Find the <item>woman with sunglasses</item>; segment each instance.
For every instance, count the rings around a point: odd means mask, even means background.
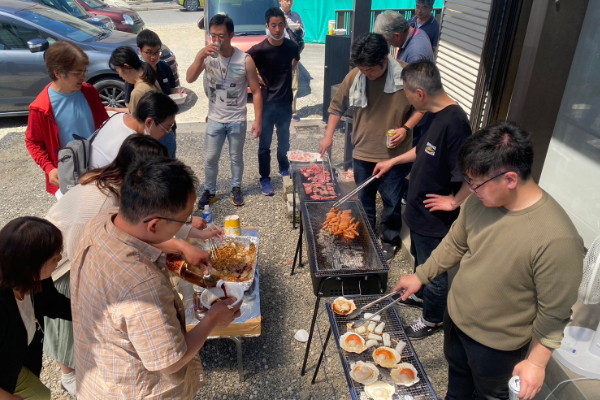
[[[133,89],[130,94],[126,109],[122,108],[116,109],[108,109],[113,111],[128,112],[131,114],[135,114],[139,103],[144,95],[150,92],[156,92],[163,93],[156,72],[150,64],[141,60],[136,52],[130,46],[122,46],[114,50],[109,61],[110,68],[118,72],[119,76],[132,86],[133,84]],[[161,141],[168,149],[171,157],[175,157],[176,149],[176,144],[172,135],[167,135],[170,137],[161,139]],[[170,130],[166,134],[171,134]]]
[[[49,75],[52,80],[31,104],[25,141],[28,150],[35,162],[44,170],[46,177],[46,191],[59,199],[63,195],[59,189],[57,149],[65,146],[74,139],[73,134],[87,138],[108,119],[108,115],[95,88],[84,81],[87,73],[88,57],[77,45],[69,41],[58,41],[50,46],[45,53],[45,64]]]
[[[70,272],[71,262],[76,257],[75,250],[88,221],[99,214],[119,206],[120,198],[120,189],[123,179],[129,168],[137,160],[155,156],[168,157],[168,152],[165,146],[149,136],[134,133],[124,140],[115,159],[104,167],[90,171],[81,178],[79,184],[69,190],[59,202],[49,210],[46,219],[55,224],[64,235],[64,246],[63,259],[52,276],[55,285],[59,292],[70,298]],[[175,238],[156,246],[166,252],[183,254],[190,263],[197,265],[205,265],[209,259],[208,253],[198,249],[184,241],[187,237],[205,239],[223,234],[220,228],[201,230],[192,227],[198,224],[196,216],[183,226]],[[46,338],[44,342],[44,353],[51,358],[63,364],[74,366],[73,343],[73,330],[71,322],[59,320],[46,320]],[[69,392],[75,392],[75,381],[70,387],[65,386]]]
[[[159,141],[167,135],[175,122],[175,118],[179,108],[170,97],[161,92],[152,91],[145,94],[140,100],[134,114],[120,113],[114,115],[100,129],[91,145],[90,164],[91,168],[102,168],[114,161],[125,139],[133,133],[150,136]]]
[[[0,399],[21,400],[50,400],[51,392],[39,379],[42,366],[42,342],[44,338],[44,317],[71,320],[71,307],[69,299],[58,293],[50,278],[61,258],[63,238],[59,229],[48,221],[34,217],[21,217],[10,221],[0,231]]]

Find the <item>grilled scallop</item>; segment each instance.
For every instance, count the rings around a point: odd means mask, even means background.
[[[373,358],[376,363],[381,366],[387,368],[391,368],[395,365],[400,362],[401,358],[400,354],[396,350],[389,347],[382,346],[374,350],[373,354]]]
[[[359,335],[353,332],[348,332],[340,337],[340,347],[347,351],[359,354],[363,352],[366,348],[365,344],[365,340]]]
[[[411,386],[420,381],[420,380],[417,374],[417,371],[413,365],[405,362],[406,363],[400,363],[393,367],[390,373],[392,379],[396,384],[404,386]]]
[[[332,308],[335,313],[339,315],[347,315],[353,312],[356,308],[354,301],[345,299],[344,297],[337,297],[332,304]]]
[[[377,381],[365,387],[365,392],[367,396],[374,400],[392,400],[392,397],[395,392],[395,388],[391,385],[382,381]]]
[[[373,383],[378,380],[379,374],[379,370],[374,364],[370,362],[366,362],[358,361],[357,363],[353,364],[350,373],[350,377],[357,382],[364,385],[368,385]]]

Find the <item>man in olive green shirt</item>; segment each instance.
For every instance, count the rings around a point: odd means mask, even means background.
[[[472,398],[483,399],[508,399],[508,380],[515,374],[520,378],[520,399],[531,400],[539,391],[544,381],[545,369],[554,349],[559,348],[582,275],[583,242],[565,211],[553,198],[541,189],[531,177],[533,151],[528,134],[513,123],[499,122],[481,130],[467,139],[458,154],[458,165],[474,195],[470,196],[463,205],[459,216],[446,236],[424,264],[417,269],[416,274],[401,277],[395,289],[406,288],[402,298],[406,298],[440,274],[461,263],[448,295],[447,310],[444,319],[444,352],[449,365],[447,400]]]

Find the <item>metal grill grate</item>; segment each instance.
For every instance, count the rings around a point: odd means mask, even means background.
[[[406,387],[394,384],[390,377],[389,369],[377,366],[380,372],[379,379],[397,387],[392,400],[437,400],[438,398],[408,338],[405,333],[400,320],[395,310],[392,307],[382,313],[381,321],[386,323],[384,331],[390,335],[392,342],[392,347],[395,347],[398,340],[402,340],[407,343],[401,355],[401,362],[410,362],[417,370],[420,381],[411,387]],[[375,348],[368,349],[361,354],[349,353],[339,347],[339,339],[341,335],[347,332],[347,323],[351,321],[345,317],[335,314],[331,308],[331,303],[327,303],[326,307],[332,330],[352,399],[357,400],[369,399],[364,390],[364,385],[358,383],[350,378],[350,365],[358,361],[373,362],[372,353]],[[352,299],[359,308],[377,299],[382,296],[346,296],[347,299]],[[386,299],[370,308],[368,312],[374,313],[389,304],[392,300]]]
[[[342,205],[342,210],[352,209],[352,215],[360,223],[357,230],[360,235],[347,245],[343,240],[335,239],[322,229],[322,225],[325,220],[325,215],[331,208],[333,201],[325,202],[313,202],[309,201],[303,202],[303,209],[302,216],[305,228],[308,247],[308,253],[312,271],[316,277],[352,275],[368,273],[385,273],[389,272],[389,267],[376,240],[365,213],[359,201],[351,200]]]

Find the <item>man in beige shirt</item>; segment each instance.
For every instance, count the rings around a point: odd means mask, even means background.
[[[353,129],[351,137],[353,148],[353,164],[355,181],[358,185],[371,176],[377,163],[396,157],[411,149],[412,145],[412,129],[422,117],[422,113],[416,113],[411,117],[412,107],[406,97],[400,77],[402,66],[390,56],[388,44],[382,35],[374,34],[362,34],[352,45],[350,62],[354,67],[344,79],[331,102],[329,109],[330,114],[325,136],[320,143],[321,155],[332,147],[334,132],[341,118],[350,107],[355,107],[353,121]],[[392,260],[400,243],[400,231],[402,226],[401,207],[401,193],[404,180],[408,172],[408,166],[399,165],[392,168],[388,174],[374,182],[360,192],[359,196],[372,228],[376,231],[376,196],[379,191],[383,202],[383,209],[381,219],[382,249],[387,260]],[[396,130],[389,148],[386,144],[387,130]]]
[[[544,381],[545,369],[554,349],[559,348],[581,280],[584,252],[583,241],[566,213],[556,201],[538,186],[531,176],[533,152],[529,134],[511,122],[499,122],[481,130],[467,139],[459,151],[457,164],[473,194],[468,197],[448,234],[414,275],[402,276],[395,289],[407,289],[401,298],[406,299],[437,276],[461,263],[448,295],[447,311],[444,317],[444,352],[449,365],[447,400],[470,399],[508,399],[508,380],[517,374],[520,379],[519,399],[530,400],[538,393]]]
[[[120,209],[113,209],[91,220],[87,227],[77,248],[71,271],[71,292],[75,346],[75,362],[77,374],[77,395],[79,400],[120,399],[192,399],[204,378],[198,353],[211,331],[218,326],[226,326],[240,315],[240,305],[231,308],[232,301],[226,300],[215,304],[205,318],[192,331],[186,332],[184,305],[170,282],[166,268],[158,264],[161,251],[152,246],[172,238],[182,225],[190,223],[196,200],[195,189],[197,179],[189,168],[177,160],[157,157],[140,161],[129,170],[122,187]]]

